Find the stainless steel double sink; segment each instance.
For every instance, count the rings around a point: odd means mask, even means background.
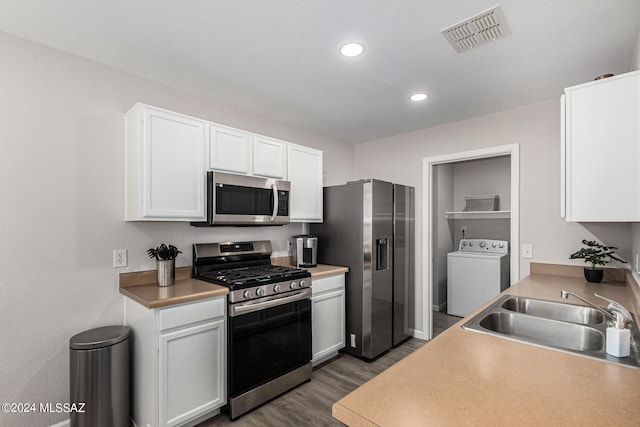
[[[607,318],[600,311],[584,306],[511,295],[505,295],[461,326],[469,330],[512,340],[592,357],[638,368],[640,364],[636,343],[640,342],[640,334],[635,322],[632,323],[632,345],[630,357],[618,358],[608,355],[605,350],[606,340],[605,331],[608,326]]]

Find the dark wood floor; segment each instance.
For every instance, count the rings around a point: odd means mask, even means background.
[[[448,315],[444,312],[439,312],[433,311],[433,336],[434,338],[448,328],[459,322],[462,318],[460,317]]]
[[[198,427],[231,426],[238,427],[272,427],[295,426],[342,426],[343,424],[331,417],[331,406],[337,401],[415,350],[426,344],[427,342],[412,338],[371,362],[367,362],[349,355],[341,353],[336,359],[315,369],[311,381],[300,386],[256,409],[233,422],[226,415],[221,414],[198,425]],[[460,318],[434,312],[433,321],[434,337],[461,319]]]

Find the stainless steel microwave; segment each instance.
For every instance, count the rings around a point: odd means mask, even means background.
[[[215,171],[207,171],[207,223],[191,223],[196,226],[227,225],[281,225],[289,223],[290,192],[290,183],[286,181],[273,179],[232,174]]]

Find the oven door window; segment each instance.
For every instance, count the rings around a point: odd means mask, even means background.
[[[215,187],[216,214],[223,215],[264,215],[268,216],[272,215],[274,203],[273,196],[273,192],[271,189],[257,188],[224,184],[220,184]]]
[[[229,346],[229,374],[230,396],[235,397],[303,365],[310,362],[312,342],[311,327],[311,301],[307,299],[229,318],[230,335]]]

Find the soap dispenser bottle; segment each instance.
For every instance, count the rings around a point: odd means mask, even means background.
[[[616,357],[628,357],[630,354],[630,341],[631,335],[630,330],[625,328],[624,317],[622,313],[614,312],[616,319],[613,326],[608,327],[606,330],[606,353]]]

